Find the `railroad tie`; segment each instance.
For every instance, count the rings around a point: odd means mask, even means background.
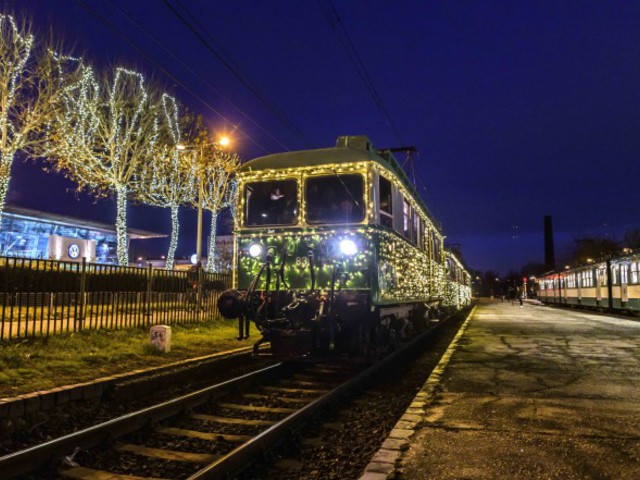
[[[247,405],[232,403],[219,403],[218,406],[222,408],[239,410],[243,411],[259,412],[268,413],[284,414],[296,412],[298,410],[294,408],[282,407],[271,407],[259,406]]]
[[[308,383],[312,383],[322,385],[335,385],[336,382],[329,378],[325,378],[312,375],[300,374],[295,374],[291,377],[297,381]]]
[[[213,462],[220,458],[220,455],[205,454],[152,448],[141,445],[129,444],[125,444],[117,447],[117,451],[124,451],[147,457],[173,461],[203,464],[208,464]]]
[[[209,422],[215,422],[225,424],[243,425],[252,426],[270,426],[276,423],[276,421],[247,419],[227,417],[223,417],[204,414],[192,414],[190,417],[194,419]]]
[[[156,429],[156,431],[163,434],[187,437],[190,438],[194,438],[209,441],[215,441],[221,439],[230,442],[245,442],[252,438],[250,435],[227,434],[207,432],[168,427],[161,427]]]
[[[262,386],[261,389],[271,392],[278,393],[299,393],[313,395],[318,395],[323,394],[329,391],[328,389],[303,389],[282,387],[266,386]]]
[[[308,403],[316,397],[287,397],[266,395],[264,394],[247,393],[242,396],[249,399],[266,400],[277,400],[284,403],[296,403],[301,404]]]
[[[75,480],[167,480],[154,477],[141,477],[114,473],[82,467],[75,467],[73,468],[65,469],[58,472],[62,477]]]

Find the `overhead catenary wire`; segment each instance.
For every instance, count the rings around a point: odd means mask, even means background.
[[[230,61],[226,58],[227,53],[223,54],[218,51],[191,22],[167,0],[161,0],[167,7],[217,60],[221,62],[265,107],[285,125],[306,147],[311,148],[312,144],[299,128],[275,105],[267,99],[265,95],[259,90],[237,66],[236,62]],[[184,4],[181,8],[185,9]],[[207,35],[211,38],[211,34]]]
[[[331,0],[318,0],[319,5],[324,14],[327,21],[355,67],[359,75],[377,107],[397,141],[402,144],[402,138],[391,117],[380,94],[378,92],[365,65],[352,40],[340,16]]]
[[[77,3],[95,18],[102,23],[121,39],[125,42],[134,50],[145,58],[159,69],[161,73],[181,87],[211,111],[225,122],[232,123],[228,119],[201,96],[195,92],[170,72],[156,60],[132,41],[107,19],[88,5],[82,0],[76,0]],[[268,154],[273,153],[254,139],[247,133],[240,129],[236,129],[239,133],[262,151]]]
[[[230,105],[263,133],[285,150],[290,152],[290,149],[282,142],[263,127],[243,110],[235,104],[201,73],[195,70],[179,56],[168,48],[154,35],[142,26],[129,14],[113,0],[108,0],[126,19],[147,36],[173,59],[195,76]]]

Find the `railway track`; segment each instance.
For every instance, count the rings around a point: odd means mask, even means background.
[[[340,359],[310,364],[277,364],[200,390],[0,458],[0,478],[59,478],[91,480],[186,479],[193,480],[227,478],[238,473],[339,399],[356,391],[373,380],[378,373],[400,362],[421,346],[435,328],[431,328],[372,366],[354,363],[352,359]]]

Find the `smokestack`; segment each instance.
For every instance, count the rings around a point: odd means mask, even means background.
[[[544,217],[544,231],[545,253],[544,251],[545,259],[545,266],[548,271],[555,270],[555,259],[554,244],[553,233],[552,218],[549,214]]]

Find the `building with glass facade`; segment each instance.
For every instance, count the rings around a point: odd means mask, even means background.
[[[2,215],[0,230],[0,255],[25,258],[52,259],[56,258],[55,252],[50,252],[50,237],[56,235],[60,237],[91,241],[95,241],[95,257],[92,262],[113,264],[117,263],[115,226],[111,225],[17,207],[7,206]],[[132,229],[127,230],[127,240],[163,237],[164,235]]]

